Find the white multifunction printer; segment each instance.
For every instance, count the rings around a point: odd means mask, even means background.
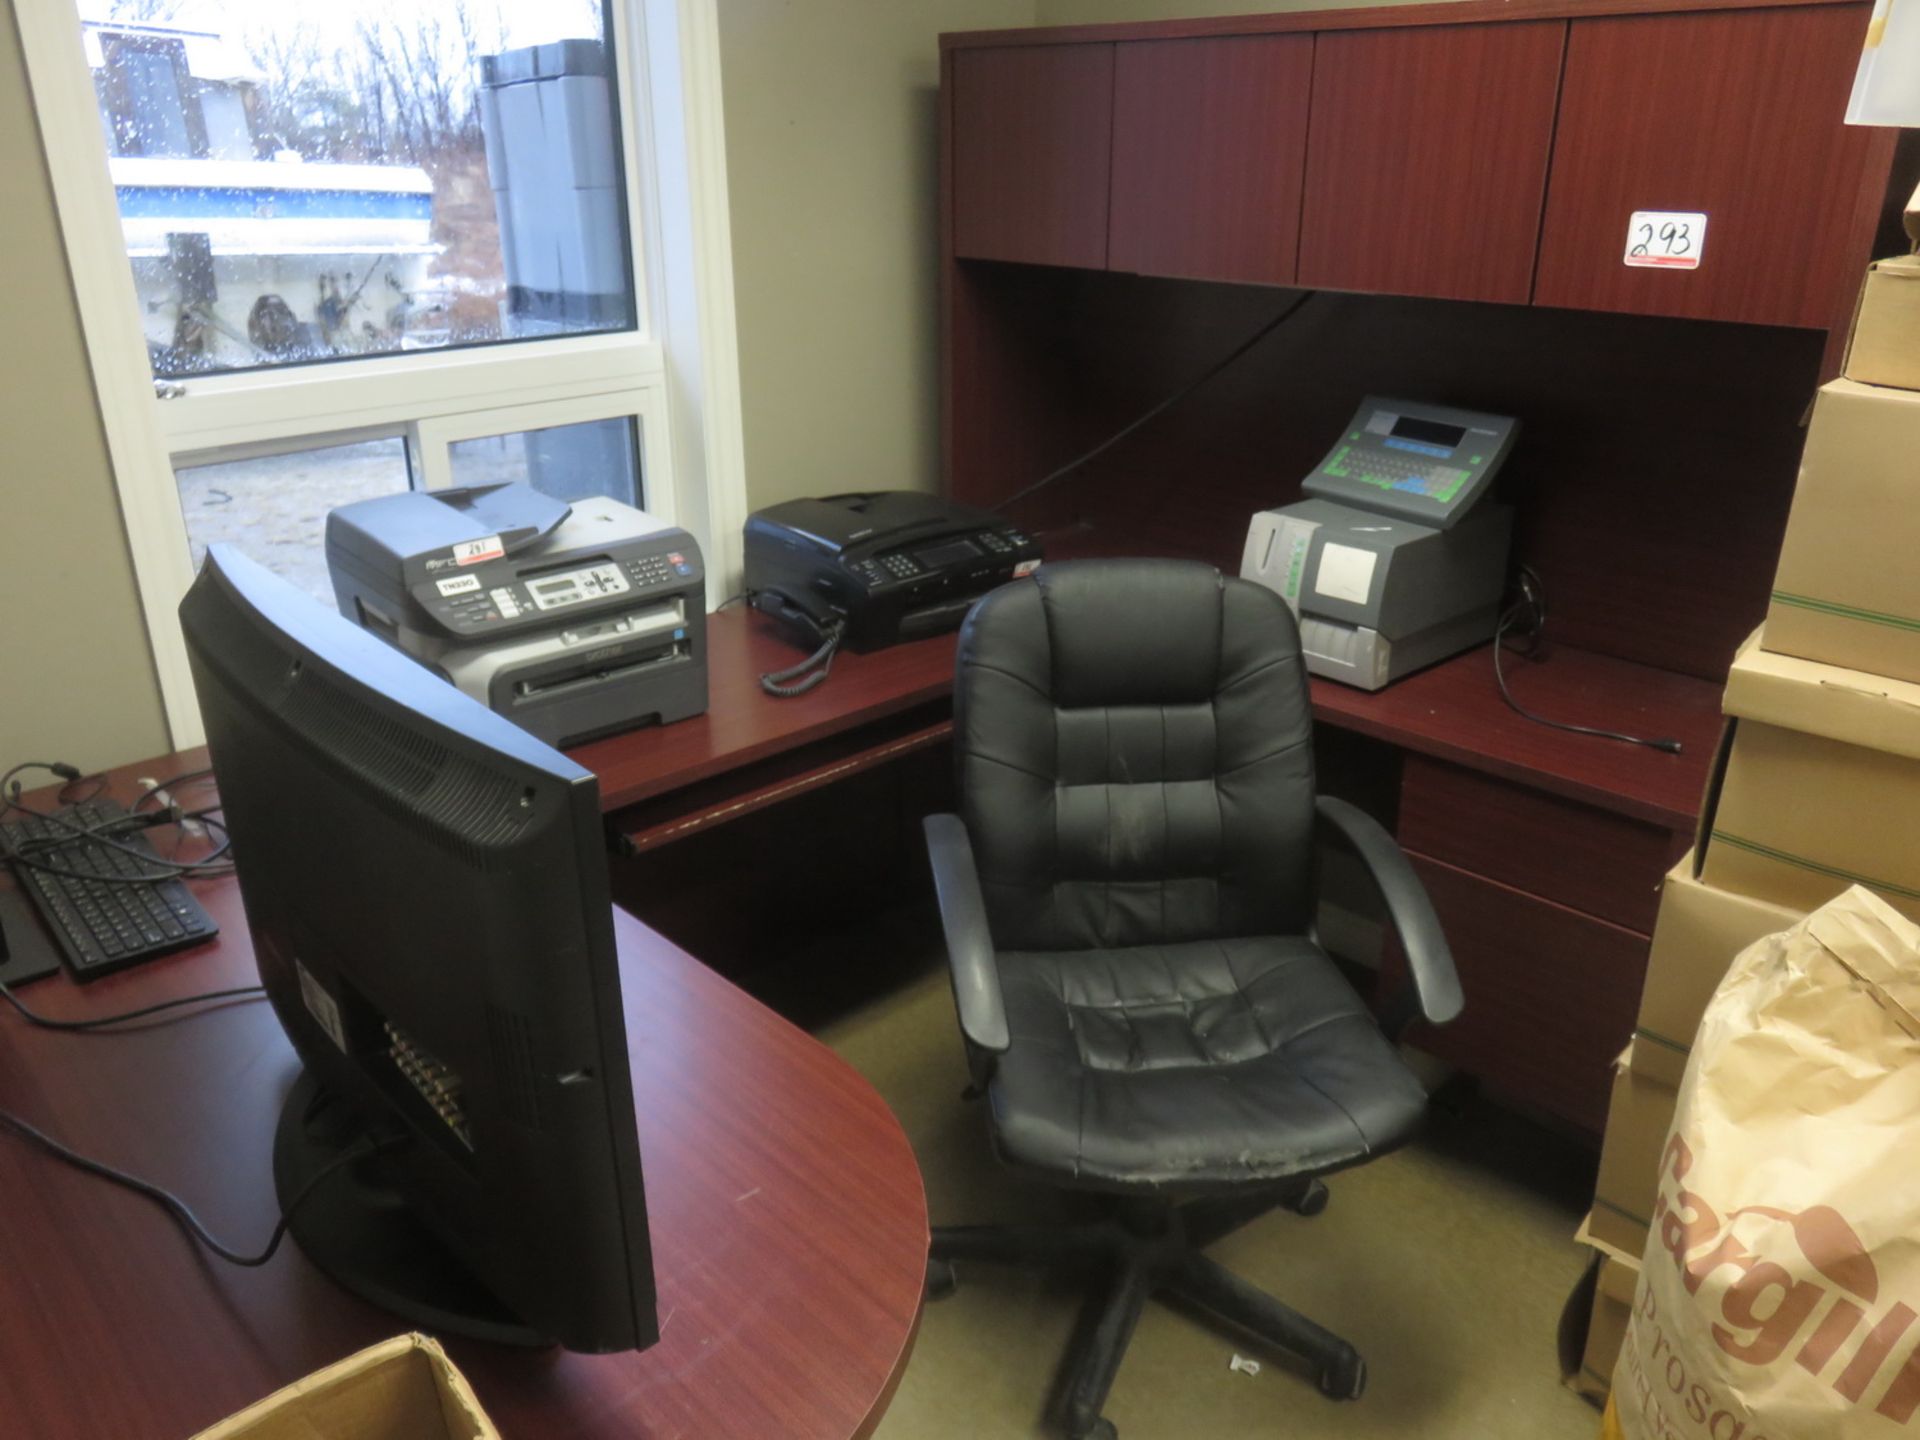
[[[325,551],[340,611],[551,745],[571,744],[648,723],[667,723],[707,710],[705,573],[694,537],[626,504],[600,497],[565,502],[519,483],[394,494],[339,507],[327,516]]]
[[[1504,585],[1513,511],[1485,499],[1492,478],[1511,448],[1519,423],[1512,418],[1368,396],[1333,448],[1301,485],[1307,499],[1253,516],[1239,573],[1283,596],[1299,623],[1308,670],[1370,691],[1494,636]]]

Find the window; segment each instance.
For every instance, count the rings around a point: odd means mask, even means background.
[[[711,603],[737,576],[742,487],[713,0],[338,0],[324,7],[267,6],[249,0],[56,0],[16,8],[170,725],[178,745],[197,743],[200,725],[174,611],[209,543],[231,542],[322,599],[330,596],[321,537],[329,508],[379,492],[520,479],[568,500],[607,494],[691,529],[707,551]]]
[[[397,437],[296,450],[252,458],[177,467],[181,508],[196,569],[211,543],[234,543],[326,605],[335,603],[324,552],[324,519],[327,508],[410,489],[411,479],[405,439]]]
[[[448,446],[454,484],[462,486],[525,482],[540,492],[569,502],[602,495],[644,509],[635,424],[622,417],[456,440]]]
[[[81,26],[144,336],[155,375],[170,378],[371,354],[633,328],[636,311],[614,71],[599,0],[338,0],[318,19],[301,7],[224,0],[84,1]]]

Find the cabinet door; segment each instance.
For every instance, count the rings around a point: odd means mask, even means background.
[[[962,50],[954,55],[952,110],[954,185],[954,252],[961,257],[1097,268],[1106,264],[1112,116],[1113,45],[1026,46]]]
[[[1466,1006],[1457,1020],[1437,1030],[1418,1023],[1407,1034],[1410,1042],[1523,1101],[1599,1134],[1605,1123],[1613,1058],[1634,1034],[1649,945],[1643,936],[1410,852],[1410,859],[1436,910],[1459,974]],[[1382,971],[1383,994],[1392,994],[1405,968],[1396,946],[1390,943]]]
[[[1113,188],[1108,263],[1111,269],[1158,275],[1284,285],[1294,282],[1314,40],[1301,34],[1125,43],[1117,46],[1113,143]]]
[[[1524,304],[1530,293],[1566,26],[1558,20],[1321,33],[1315,58],[1298,281],[1305,286]]]
[[[1588,18],[1572,21],[1562,105],[1549,188],[1535,302],[1546,305],[1820,328],[1833,324],[1860,281],[1877,201],[1867,176],[1873,132],[1841,123],[1868,18],[1865,4]],[[1708,217],[1694,269],[1627,266],[1630,219],[1635,212],[1699,213]]]

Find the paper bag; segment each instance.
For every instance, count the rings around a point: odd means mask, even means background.
[[[1622,1440],[1864,1440],[1920,1435],[1920,927],[1857,886],[1787,930],[1741,952],[1707,1008],[1679,1093],[1674,1125],[1663,1150],[1652,1227],[1612,1393]]]

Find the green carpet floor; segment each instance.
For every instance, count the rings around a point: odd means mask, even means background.
[[[1555,1355],[1556,1319],[1585,1259],[1571,1238],[1592,1187],[1592,1159],[1573,1144],[1488,1104],[1473,1101],[1436,1117],[1417,1145],[1331,1181],[1332,1204],[1315,1220],[1277,1213],[1218,1243],[1211,1252],[1229,1267],[1353,1341],[1369,1360],[1370,1388],[1358,1403],[1331,1403],[1279,1356],[1260,1352],[1156,1301],[1142,1317],[1105,1412],[1125,1440],[1254,1437],[1438,1440],[1587,1440],[1598,1433],[1597,1413],[1560,1385]],[[979,1107],[961,1100],[965,1068],[943,973],[918,925],[871,936],[871,953],[808,956],[799,969],[756,989],[813,1028],[873,1082],[894,1108],[920,1157],[934,1224],[1067,1215],[1072,1199],[1008,1178],[992,1160]],[[1073,1284],[1004,1268],[964,1267],[957,1293],[927,1306],[915,1352],[878,1434],[881,1440],[1056,1436],[1046,1419],[1059,1364],[1084,1301]],[[1254,1377],[1228,1369],[1236,1349],[1263,1362]]]

